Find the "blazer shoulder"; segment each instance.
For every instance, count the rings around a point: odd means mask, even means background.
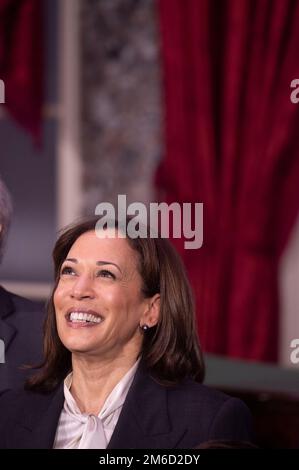
[[[19,436],[19,429],[26,434],[38,424],[47,411],[51,402],[51,398],[52,394],[45,395],[34,392],[22,390],[10,390],[3,393],[0,397],[0,449],[13,448],[22,448],[23,443],[26,447],[26,445]],[[32,435],[30,431],[28,435]]]
[[[8,291],[1,286],[0,287],[0,303],[2,311],[2,316],[6,317],[6,315],[11,313],[26,312],[39,312],[45,308],[45,302],[41,301],[33,301]]]
[[[55,391],[45,394],[37,392],[21,389],[16,390],[10,390],[6,391],[0,395],[0,408],[1,424],[6,417],[9,420],[14,420],[15,416],[19,419],[25,415],[37,415],[43,412],[48,406],[55,393]]]
[[[252,440],[252,421],[251,414],[247,406],[239,399],[229,396],[222,392],[191,380],[185,380],[181,385],[177,387],[169,395],[174,395],[170,399],[172,411],[172,415],[178,416],[180,420],[187,419],[190,429],[197,430],[203,425],[205,429],[202,441],[216,439],[220,439],[241,440],[248,441]]]
[[[4,438],[5,432],[9,427],[11,423],[15,421],[20,412],[26,408],[26,392],[21,390],[10,390],[3,392],[0,396],[0,417],[1,415],[0,424],[0,448],[3,448],[2,442],[2,438]]]
[[[180,398],[186,401],[193,403],[199,402],[204,402],[208,405],[217,407],[217,408],[231,398],[231,397],[220,391],[203,384],[196,382],[191,379],[185,379],[182,383],[176,386],[173,390],[174,394],[181,397]]]
[[[40,301],[35,301],[25,298],[13,293],[9,293],[10,297],[15,309],[15,311],[38,312],[39,312],[44,309],[44,302]]]
[[[12,416],[15,414],[19,414],[20,410],[27,408],[38,408],[49,400],[49,395],[34,392],[21,389],[16,390],[7,390],[0,395],[0,416]]]

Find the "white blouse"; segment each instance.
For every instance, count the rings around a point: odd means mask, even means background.
[[[107,398],[98,416],[81,412],[77,404],[70,391],[72,380],[72,372],[67,376],[64,382],[64,398],[65,396],[64,406],[59,419],[53,449],[105,449],[108,445],[120,415],[126,397],[133,380],[139,361],[139,359],[114,388]]]

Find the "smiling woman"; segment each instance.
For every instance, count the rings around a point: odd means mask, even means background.
[[[94,231],[89,231],[80,236],[73,245],[61,267],[59,281],[54,294],[54,303],[56,314],[56,320],[59,337],[66,348],[73,353],[73,369],[75,361],[82,360],[82,353],[88,357],[88,362],[93,357],[98,360],[111,362],[121,358],[121,362],[132,366],[140,352],[143,335],[141,328],[144,323],[151,327],[157,323],[159,310],[159,294],[149,298],[144,298],[142,294],[142,280],[138,270],[138,260],[136,252],[132,249],[124,238],[110,238],[107,232],[107,238],[101,239],[97,237]]]
[[[197,336],[192,297],[188,281],[180,259],[168,241],[162,238],[144,238],[116,237],[107,229],[104,237],[98,238],[95,232],[96,219],[92,218],[67,228],[57,241],[53,253],[55,268],[55,285],[48,306],[44,343],[45,360],[36,376],[28,381],[25,392],[5,394],[0,400],[0,448],[181,448],[194,447],[202,442],[215,438],[249,440],[250,414],[242,402],[200,385],[204,372],[202,355]]]

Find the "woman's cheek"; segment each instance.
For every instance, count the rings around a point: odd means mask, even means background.
[[[60,285],[58,285],[54,295],[54,306],[59,308],[59,306],[64,303],[63,302],[65,299],[66,291],[66,286]]]

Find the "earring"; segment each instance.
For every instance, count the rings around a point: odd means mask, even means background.
[[[144,332],[148,330],[149,328],[150,327],[146,324],[142,325],[140,325],[140,327]]]

